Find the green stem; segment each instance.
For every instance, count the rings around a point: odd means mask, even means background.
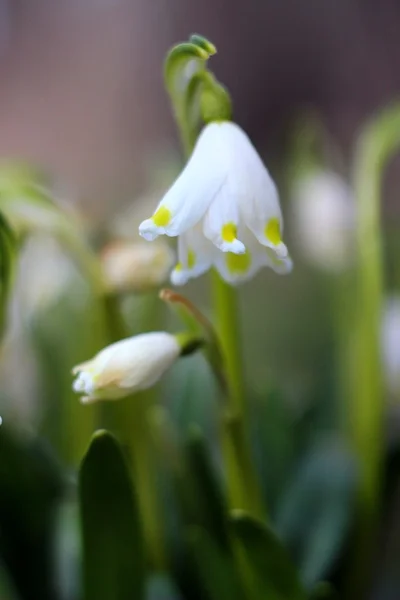
[[[246,419],[246,408],[243,378],[243,362],[240,350],[239,330],[238,319],[238,304],[236,290],[231,286],[224,282],[217,272],[213,272],[213,285],[214,309],[217,320],[217,324],[216,328],[225,364],[226,377],[228,382],[230,402],[230,409],[236,416],[244,420]]]
[[[243,373],[238,317],[238,306],[236,290],[223,281],[216,271],[213,276],[214,305],[217,321],[217,332],[224,362],[228,392],[221,426],[222,446],[227,472],[227,480],[230,509],[241,509],[258,518],[264,519],[266,515],[253,462],[248,431],[248,419],[244,388]]]
[[[82,236],[75,230],[70,222],[65,222],[58,232],[57,236],[61,242],[71,253],[76,263],[85,275],[89,283],[94,294],[103,295],[106,290],[106,286],[100,264],[96,255],[82,238]]]
[[[138,495],[139,509],[142,516],[142,525],[148,551],[149,563],[157,570],[162,570],[166,568],[167,562],[165,551],[163,512],[157,487],[156,457],[149,418],[149,410],[154,407],[155,401],[154,389],[144,391],[132,398],[128,398],[124,402],[134,404],[135,411],[127,410],[127,419],[130,419],[129,446],[135,479],[138,485]]]
[[[226,405],[222,412],[222,447],[226,465],[229,497],[231,508],[244,509],[255,516],[263,518],[264,516],[257,478],[253,465],[247,429],[247,415],[243,382],[242,361],[240,350],[236,292],[215,273],[213,284],[213,289],[218,336],[224,365],[224,376],[228,389]],[[186,89],[180,89],[171,84],[177,76],[184,63],[194,55],[198,55],[199,49],[190,44],[181,44],[173,49],[168,56],[166,64],[166,81],[186,158],[190,158],[198,133],[196,120],[190,121],[189,114],[199,101],[199,115],[216,118],[221,114],[225,119],[231,111],[231,105],[229,94],[206,68],[205,61],[201,63],[200,71],[186,82]],[[209,359],[211,368],[215,371],[215,363]],[[207,46],[210,55],[216,48]]]
[[[118,434],[128,453],[132,464],[133,477],[136,484],[139,506],[149,562],[155,569],[162,570],[166,565],[163,518],[157,487],[157,477],[153,443],[148,418],[148,412],[155,403],[156,389],[152,388],[116,402],[107,404],[104,408],[105,419]],[[107,324],[109,343],[131,335],[121,313],[118,296],[110,295],[103,295],[103,303]],[[141,299],[146,310],[141,316],[140,323],[137,333],[151,330],[158,319],[154,311],[158,308],[153,298],[146,296]]]
[[[383,287],[381,234],[380,227],[380,210],[382,178],[384,169],[389,159],[400,147],[400,106],[396,105],[385,111],[370,122],[362,133],[356,149],[354,181],[358,215],[356,236],[357,246],[357,270],[355,306],[354,343],[352,371],[353,388],[350,421],[351,440],[360,464],[358,527],[357,561],[360,579],[364,577],[369,561],[379,512],[384,444],[383,418],[384,408],[384,394],[381,375],[380,330]],[[362,585],[353,580],[353,586]]]

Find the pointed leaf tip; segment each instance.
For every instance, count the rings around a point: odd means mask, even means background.
[[[245,512],[236,510],[230,517],[230,526],[238,564],[244,584],[251,598],[257,600],[268,598],[275,600],[305,600],[307,596],[301,584],[297,571],[284,547],[273,531],[269,527],[246,514]]]
[[[87,452],[82,462],[79,474],[79,496],[83,545],[83,566],[84,594],[85,600],[107,600],[112,597],[121,600],[129,600],[142,597],[145,573],[145,564],[141,526],[137,506],[136,497],[122,450],[116,438],[109,431],[99,430],[94,434]]]

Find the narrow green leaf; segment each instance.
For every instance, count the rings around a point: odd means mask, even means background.
[[[240,511],[233,511],[230,521],[233,547],[249,600],[305,600],[306,596],[299,579],[298,574],[285,549],[272,530],[260,522]]]
[[[87,453],[83,460],[79,475],[79,489],[82,535],[83,539],[83,583],[85,600],[141,600],[144,592],[145,564],[142,535],[135,494],[130,481],[128,469],[119,444],[113,436],[106,431],[99,431],[93,437]]]
[[[3,424],[0,429],[0,560],[4,565],[19,598],[26,600],[30,599],[53,600],[58,597],[54,573],[55,560],[53,549],[56,509],[63,491],[63,480],[57,464],[45,445],[39,439],[22,437],[11,431]]]
[[[146,590],[146,600],[182,600],[182,596],[172,580],[167,575],[159,574],[153,574],[149,579],[147,583]]]
[[[4,330],[7,312],[7,308],[8,300],[11,289],[13,278],[17,247],[15,238],[13,233],[2,214],[0,214],[0,336]]]
[[[214,539],[222,548],[228,547],[227,517],[227,509],[216,476],[201,430],[195,426],[191,426],[185,446],[188,473],[182,484],[187,486],[190,481],[190,492],[197,513],[192,515],[192,524],[201,525]]]
[[[315,586],[315,587],[312,591],[310,596],[310,600],[334,600],[337,598],[336,593],[334,589],[329,582],[321,582]]]
[[[243,600],[245,597],[235,565],[231,555],[227,552],[220,549],[209,533],[198,527],[191,527],[188,539],[188,543],[202,587],[205,589],[211,600]]]
[[[328,437],[314,444],[298,469],[281,502],[276,517],[276,529],[291,551],[300,569],[303,581],[308,589],[312,589],[315,584],[328,575],[339,553],[350,525],[355,506],[357,473],[354,459],[345,449],[341,440]]]

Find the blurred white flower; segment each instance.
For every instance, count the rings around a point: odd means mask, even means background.
[[[24,245],[20,259],[19,272],[16,283],[16,290],[18,298],[19,310],[25,321],[29,322],[33,318],[39,313],[45,313],[50,307],[55,305],[67,290],[71,293],[71,298],[76,299],[78,306],[83,301],[81,287],[76,285],[77,269],[72,261],[53,237],[44,235],[32,235]]]
[[[226,121],[208,123],[202,131],[186,167],[161,201],[152,217],[142,222],[138,232],[150,242],[160,235],[178,236],[178,263],[172,274],[172,282],[179,285],[205,272],[212,266],[216,267],[224,279],[231,283],[236,283],[252,277],[262,266],[269,266],[279,273],[289,272],[292,266],[287,249],[281,238],[283,225],[277,190],[268,172],[246,134],[236,124]]]
[[[338,175],[329,171],[320,171],[316,173],[304,176],[295,182],[292,197],[292,214],[293,230],[297,238],[297,242],[305,257],[313,264],[325,270],[339,272],[349,265],[353,251],[353,236],[355,221],[355,207],[352,191],[348,184]]]
[[[106,245],[101,254],[101,261],[106,284],[110,290],[118,292],[130,291],[135,292],[142,292],[161,285],[166,281],[174,263],[175,256],[173,251],[164,243],[159,242],[151,245],[126,241],[116,241]]]
[[[384,307],[382,322],[381,337],[383,364],[386,382],[388,388],[391,393],[396,394],[400,394],[400,295],[387,297]]]
[[[178,340],[175,336],[165,332],[151,332],[125,339],[106,347],[92,359],[73,368],[72,373],[78,376],[73,384],[74,391],[85,394],[81,399],[81,403],[89,403],[99,400],[110,400],[119,399],[136,392],[153,386],[181,354],[182,348]]]

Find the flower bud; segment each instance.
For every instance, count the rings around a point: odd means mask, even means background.
[[[125,339],[104,348],[92,359],[73,368],[72,373],[77,376],[73,384],[74,391],[84,394],[81,399],[81,403],[89,403],[99,400],[113,400],[122,398],[138,391],[146,389],[154,385],[175,361],[184,350],[178,337],[165,332],[150,332]]]
[[[101,257],[102,266],[106,283],[112,292],[142,292],[159,286],[166,281],[174,263],[174,254],[167,244],[159,243],[152,245],[127,241],[117,241],[109,244],[104,248]]]
[[[395,395],[400,394],[400,295],[387,298],[384,308],[381,331],[381,342],[383,361],[383,365],[386,383],[389,392]]]
[[[326,171],[321,171],[303,177],[295,182],[292,199],[293,203],[293,227],[299,247],[310,263],[325,270],[333,272],[339,272],[349,265],[353,251],[353,237],[355,217],[355,209],[352,191],[346,182],[339,176],[332,172]]]

